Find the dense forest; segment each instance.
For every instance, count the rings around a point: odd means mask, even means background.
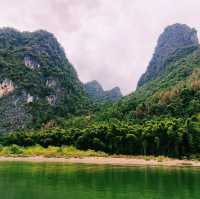
[[[196,31],[188,26],[180,24],[176,24],[166,28],[160,37],[152,59],[145,74],[143,74],[139,82],[136,91],[116,101],[92,101],[88,95],[84,91],[82,84],[80,83],[72,66],[70,65],[68,73],[63,69],[62,75],[59,77],[66,78],[69,82],[62,81],[71,91],[66,96],[64,102],[52,106],[47,103],[47,108],[43,105],[38,109],[38,101],[32,102],[29,106],[34,107],[34,115],[32,111],[32,118],[36,118],[33,123],[25,128],[20,128],[13,130],[9,133],[6,132],[1,134],[0,141],[1,145],[9,145],[16,144],[20,146],[31,146],[39,144],[44,147],[53,146],[57,146],[72,145],[79,149],[83,150],[92,149],[96,151],[101,151],[111,154],[146,155],[161,155],[181,158],[186,157],[190,158],[192,157],[199,158],[200,154],[200,48]],[[6,62],[5,58],[9,53],[10,58],[20,60],[16,55],[12,57],[12,52],[3,46],[4,50],[0,50],[0,65],[5,75],[7,70],[12,66],[16,71],[18,66],[14,67]],[[38,83],[31,84],[23,85],[23,91],[28,86],[37,85],[28,89],[32,96],[39,92],[46,98],[46,86],[42,91],[42,84],[38,89]],[[62,52],[56,51],[59,56],[51,59],[55,62],[47,64],[39,60],[40,64],[46,66],[56,65],[60,66],[59,54],[65,57]],[[5,76],[6,78],[18,82],[18,73],[13,72],[14,76]],[[40,70],[32,77],[33,81],[42,79],[38,75],[44,74]],[[61,57],[63,64],[67,69],[68,62],[66,58]],[[23,74],[28,76],[30,71],[24,67]],[[57,70],[51,69],[54,77],[57,77]],[[1,104],[6,97],[0,98]],[[42,58],[39,54],[36,57]],[[31,33],[22,33],[29,35]],[[43,103],[40,99],[39,103]]]
[[[71,123],[59,128],[42,129],[39,131],[20,131],[2,137],[1,144],[9,145],[16,144],[20,146],[32,146],[38,144],[44,147],[52,146],[73,145],[82,150],[92,149],[98,151],[103,151],[110,154],[150,155],[161,155],[173,157],[181,157],[185,156],[190,157],[191,155],[198,157],[200,149],[200,138],[199,134],[200,128],[200,114],[187,119],[175,118],[171,117],[154,119],[143,123],[144,124],[134,124],[126,122],[114,121],[92,124],[87,127],[82,128],[80,127],[71,127]],[[79,120],[79,125],[88,122],[88,118],[86,121]]]

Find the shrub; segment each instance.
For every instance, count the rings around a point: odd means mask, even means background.
[[[19,146],[14,144],[9,147],[10,154],[14,154],[18,155],[19,154],[23,154],[23,149]]]

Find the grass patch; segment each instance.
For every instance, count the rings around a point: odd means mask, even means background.
[[[8,146],[4,147],[0,146],[0,156],[14,156],[31,157],[35,156],[54,157],[93,157],[104,157],[108,156],[106,153],[102,152],[98,152],[91,150],[83,151],[79,150],[72,146],[68,146],[56,147],[50,146],[47,148],[45,148],[39,145],[28,147],[22,147],[15,145],[10,145],[12,146]]]

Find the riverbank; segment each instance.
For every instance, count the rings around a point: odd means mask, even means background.
[[[74,163],[87,164],[108,165],[131,166],[155,166],[178,167],[184,167],[188,166],[193,167],[200,167],[200,161],[196,160],[182,160],[174,159],[162,156],[154,157],[156,156],[136,156],[114,155],[109,155],[103,152],[96,152],[92,150],[87,150],[85,151],[79,150],[72,146],[55,147],[49,146],[48,148],[44,148],[38,145],[29,147],[22,147],[15,145],[0,147],[0,162],[6,161],[13,162],[13,161],[18,162],[34,162],[38,163],[42,162],[65,163]]]
[[[80,158],[80,157],[59,158],[49,157],[51,158],[40,156],[36,156],[34,157],[0,157],[0,162],[30,162],[41,163],[45,162],[50,163],[69,163],[90,164],[102,165],[129,166],[156,166],[177,167],[200,167],[200,161],[188,160],[181,160],[175,159],[163,158],[163,160],[156,159],[147,159],[140,157],[112,157],[84,157]]]

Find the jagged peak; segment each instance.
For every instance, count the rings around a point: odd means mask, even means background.
[[[94,91],[94,89],[98,91],[99,92],[100,91],[104,92],[104,90],[100,83],[98,81],[94,80],[90,81],[84,84],[86,88],[91,89],[93,89]]]
[[[122,96],[122,95],[121,91],[119,87],[115,87],[110,90],[104,90],[100,83],[98,81],[94,80],[89,82],[88,82],[84,84],[85,91],[90,98],[95,101],[115,101],[119,100]]]
[[[165,63],[168,58],[173,55],[174,52],[178,49],[194,46],[198,46],[199,44],[197,33],[196,29],[192,28],[185,24],[176,23],[176,24],[171,25],[166,27],[163,32],[159,37],[156,48],[152,58],[147,68],[147,71],[143,74],[138,83],[138,86],[141,86],[147,82],[151,80],[156,78],[159,75],[165,70]],[[191,49],[188,51],[191,52]]]
[[[85,83],[86,84],[92,84],[101,86],[99,82],[97,80],[93,80]]]
[[[119,87],[115,87],[110,90],[111,91],[116,91],[121,93],[121,90]],[[121,94],[121,95],[122,95],[123,94]]]
[[[179,45],[183,45],[183,46],[195,44],[197,45],[199,43],[197,35],[197,30],[194,28],[189,27],[188,25],[179,23],[175,23],[175,24],[170,25],[165,28],[163,32],[160,36],[158,40],[158,42],[157,46],[162,45],[164,44],[162,43],[171,42],[169,41],[174,42],[170,44],[175,46],[172,47],[179,47]]]

